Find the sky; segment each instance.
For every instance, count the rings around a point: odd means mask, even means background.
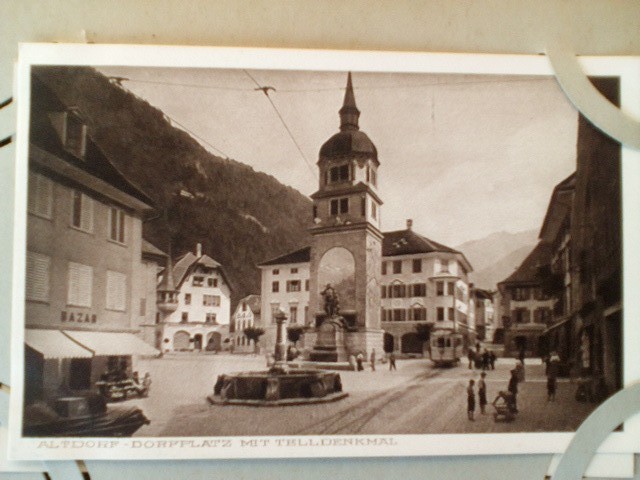
[[[414,230],[436,241],[453,247],[501,231],[516,232],[540,228],[554,186],[575,171],[577,114],[552,77],[353,72],[355,100],[360,111],[360,127],[377,146],[379,162],[379,191],[382,202],[382,231],[405,229],[406,219],[413,219]],[[104,75],[125,77],[122,86],[161,110],[180,128],[185,127],[207,150],[252,166],[309,196],[318,189],[317,160],[321,145],[339,129],[339,117],[347,76],[346,72],[99,67]],[[273,87],[267,98],[256,86]]]

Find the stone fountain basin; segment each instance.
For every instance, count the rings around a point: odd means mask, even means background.
[[[232,404],[262,406],[268,406],[291,405],[329,402],[345,398],[348,394],[342,391],[342,386],[340,375],[336,372],[320,370],[300,370],[296,369],[287,372],[265,371],[244,372],[220,375],[214,387],[214,394],[207,398],[212,404]]]

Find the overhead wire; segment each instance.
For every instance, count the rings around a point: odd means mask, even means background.
[[[305,162],[311,172],[313,177],[317,179],[317,173],[307,158],[302,149],[298,143],[279,110],[269,95],[265,87],[259,84],[253,76],[245,69],[243,70],[251,80],[255,83],[259,90],[262,90],[264,94],[270,103],[281,122],[283,126]]]

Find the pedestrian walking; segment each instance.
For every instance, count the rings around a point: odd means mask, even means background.
[[[557,378],[559,367],[559,357],[554,353],[550,358],[548,363],[547,372],[547,387],[548,401],[555,401],[556,390],[557,386]]]
[[[390,352],[389,357],[389,370],[396,370],[396,358],[394,352]]]
[[[485,415],[485,408],[487,404],[487,396],[486,385],[485,380],[486,374],[484,371],[481,373],[481,377],[478,383],[478,396],[481,414]]]
[[[519,352],[519,356],[518,357],[522,365],[524,365],[525,355],[526,357],[525,349],[526,348],[522,347]]]
[[[370,357],[370,363],[372,372],[373,371],[375,371],[375,367],[376,355],[375,349],[372,349]]]
[[[363,362],[364,364],[364,356],[362,352],[359,352],[357,356],[356,355],[357,371],[363,371],[364,369]]]
[[[475,357],[475,356],[474,352],[472,348],[469,348],[468,353],[468,363],[469,361],[468,367],[469,369],[473,369],[473,365]]]
[[[487,349],[485,348],[482,354],[482,368],[483,372],[489,369],[490,363],[489,353]]]
[[[467,388],[467,411],[469,420],[474,421],[475,402],[474,381],[473,379],[469,379],[469,384]]]
[[[495,366],[496,356],[494,352],[493,351],[489,351],[489,359],[491,370],[495,370]]]
[[[518,374],[517,369],[511,369],[511,377],[509,381],[508,387],[508,391],[513,395],[513,407],[515,412],[518,412],[517,404],[518,384]]]

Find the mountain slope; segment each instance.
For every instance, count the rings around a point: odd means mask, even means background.
[[[255,171],[245,164],[213,155],[184,131],[173,127],[161,111],[133,94],[109,82],[107,78],[92,68],[82,67],[37,67],[32,70],[68,106],[77,106],[89,127],[89,133],[97,144],[128,179],[153,199],[159,214],[144,224],[144,237],[167,252],[170,240],[174,258],[202,243],[204,251],[223,265],[235,287],[232,298],[233,303],[247,294],[260,292],[260,274],[255,264],[310,243],[307,228],[311,210],[311,200],[292,188],[283,185],[269,175]],[[212,112],[221,122],[225,112]]]
[[[466,242],[455,248],[462,251],[470,262],[474,269],[471,275],[471,280],[478,287],[488,289],[496,289],[496,284],[511,274],[531,251],[537,243],[538,229],[514,233],[504,232],[497,232],[483,238]]]

